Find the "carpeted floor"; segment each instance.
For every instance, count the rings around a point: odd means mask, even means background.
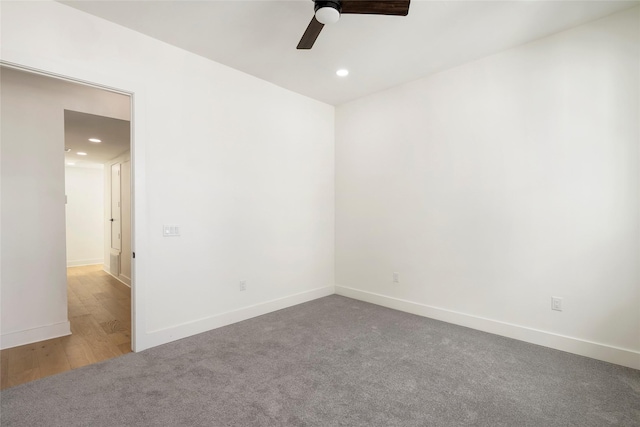
[[[640,426],[640,371],[614,365],[380,307],[339,296],[330,296],[138,353],[128,355],[5,390],[1,395],[1,426],[386,426]]]

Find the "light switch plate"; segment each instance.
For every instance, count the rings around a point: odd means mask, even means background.
[[[176,236],[180,236],[180,227],[177,225],[163,225],[163,236],[167,237]]]

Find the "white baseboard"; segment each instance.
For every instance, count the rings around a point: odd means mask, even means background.
[[[215,329],[299,304],[334,294],[335,290],[334,286],[327,286],[261,303],[231,311],[164,329],[149,332],[143,337],[138,337],[136,351],[139,351]]]
[[[125,276],[120,276],[118,277],[114,275],[109,271],[107,266],[105,266],[104,268],[103,266],[103,271],[107,273],[117,280],[119,281],[130,288],[131,288],[131,283],[129,278],[129,283],[128,283],[123,279],[127,277]]]
[[[71,267],[84,266],[101,264],[105,263],[103,258],[95,258],[97,259],[76,260],[67,260],[67,267]]]
[[[71,334],[69,321],[65,321],[54,324],[10,333],[2,334],[0,337],[0,349],[5,349],[19,346],[50,339],[66,336]]]
[[[131,280],[130,278],[126,276],[121,274],[117,279],[126,285],[130,288],[131,286]]]
[[[640,352],[588,341],[513,324],[466,314],[387,296],[342,286],[336,286],[336,294],[398,310],[454,324],[551,348],[616,364],[640,370]]]

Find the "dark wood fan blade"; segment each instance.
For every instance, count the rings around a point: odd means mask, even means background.
[[[324,26],[325,25],[316,20],[315,15],[309,24],[298,45],[297,44],[297,49],[311,49]]]
[[[341,3],[342,13],[347,14],[370,14],[389,15],[406,16],[409,10],[410,0],[381,0],[377,1],[361,0],[343,0]]]

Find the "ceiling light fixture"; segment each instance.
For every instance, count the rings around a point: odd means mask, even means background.
[[[103,142],[99,139],[95,138],[90,138],[88,140],[91,142],[96,143],[100,143]]]
[[[328,1],[316,1],[315,6],[315,16],[316,20],[322,24],[331,24],[335,23],[339,20],[341,11],[340,2],[335,1],[326,0]]]
[[[76,154],[81,156],[85,156],[88,154],[85,152],[78,152]]]
[[[72,162],[68,162],[67,165],[71,165],[72,166],[76,164]]]
[[[340,69],[336,71],[336,75],[340,77],[346,77],[349,73],[350,72],[346,69]]]

